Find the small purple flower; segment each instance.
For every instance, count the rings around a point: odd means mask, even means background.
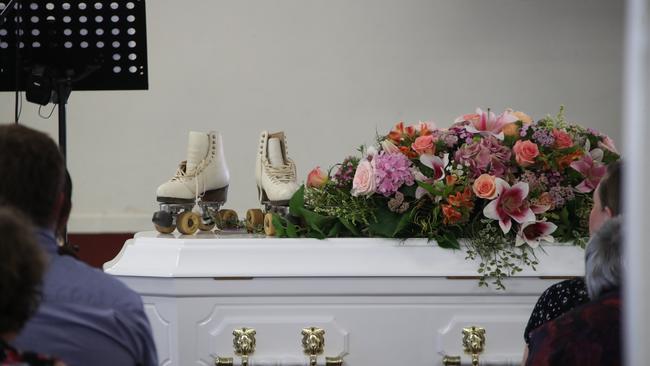
[[[379,155],[375,156],[373,163],[375,168],[375,175],[377,191],[387,197],[395,193],[401,186],[405,185],[410,186],[414,184],[414,176],[411,170],[411,162],[403,153],[386,153],[382,151]]]
[[[573,189],[570,187],[561,186],[557,185],[550,188],[549,193],[553,201],[552,207],[554,210],[562,207],[569,201],[574,200],[575,196]]]
[[[356,169],[356,165],[358,164],[358,160],[352,157],[348,157],[341,163],[337,171],[334,176],[334,179],[337,183],[337,188],[351,187],[352,182]]]
[[[550,147],[548,146],[553,146],[555,142],[555,139],[548,131],[544,129],[536,129],[532,136],[532,140],[533,139],[538,143],[543,146]]]

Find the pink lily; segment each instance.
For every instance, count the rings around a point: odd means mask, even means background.
[[[447,166],[449,161],[448,154],[445,154],[443,159],[435,155],[431,154],[424,154],[420,156],[420,162],[424,165],[430,168],[434,171],[433,179],[437,181],[438,180],[442,180],[445,176],[445,172],[444,168]]]
[[[606,166],[593,158],[591,154],[584,154],[580,160],[575,161],[570,164],[570,167],[582,174],[585,179],[576,187],[576,190],[582,193],[587,193],[593,191],[607,171]]]
[[[519,182],[511,187],[506,181],[500,178],[496,178],[495,181],[497,188],[497,198],[492,201],[484,208],[483,212],[484,216],[495,220],[499,220],[499,225],[504,233],[508,233],[512,225],[511,218],[520,224],[529,221],[535,221],[535,215],[529,206],[529,203],[525,200],[529,192],[529,187],[527,182]]]
[[[554,242],[555,240],[551,234],[557,229],[557,225],[546,221],[531,221],[522,224],[517,234],[515,244],[516,246],[520,246],[527,243],[532,249],[538,247],[541,241]]]
[[[614,142],[609,136],[605,135],[601,135],[602,139],[602,140],[598,142],[598,147],[600,147],[608,150],[616,154],[620,154],[619,153],[615,146]]]
[[[472,114],[464,115],[456,119],[455,123],[465,121],[470,122],[470,124],[466,126],[466,130],[472,133],[486,135],[492,135],[502,141],[504,138],[503,128],[506,124],[515,122],[519,119],[507,110],[498,116],[496,116],[493,112],[489,111],[485,112],[481,108],[477,108],[476,113]]]
[[[418,170],[415,171],[414,174],[416,180],[431,184],[436,181],[441,180],[445,178],[445,168],[449,162],[448,154],[445,154],[443,159],[435,155],[431,154],[424,154],[420,156],[420,162],[424,165],[432,169],[434,173],[432,177],[427,177]],[[415,193],[416,199],[428,194],[428,191],[418,186]]]

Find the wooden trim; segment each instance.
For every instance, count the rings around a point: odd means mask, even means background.
[[[91,266],[101,269],[104,263],[114,258],[120,251],[124,245],[125,241],[133,237],[134,233],[88,234],[77,234],[71,233],[69,236],[69,242],[79,247],[78,255],[79,259]]]

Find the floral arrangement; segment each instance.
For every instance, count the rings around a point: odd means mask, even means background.
[[[458,117],[449,128],[437,128],[433,123],[423,122],[406,127],[401,121],[386,136],[378,136],[376,146],[360,147],[360,156],[346,158],[326,172],[317,167],[309,173],[306,183],[291,199],[289,216],[276,216],[272,219],[277,235],[284,237],[383,237],[398,238],[421,237],[433,240],[442,248],[461,249],[459,238],[467,239],[464,247],[468,259],[480,259],[480,284],[486,286],[489,279],[499,288],[503,288],[502,279],[522,270],[521,265],[536,266],[535,251],[542,242],[569,242],[583,246],[588,236],[588,219],[592,204],[592,192],[606,173],[606,165],[620,158],[612,140],[599,132],[568,123],[561,108],[557,117],[548,116],[536,122],[525,113],[508,109],[499,115],[479,108],[476,112]]]

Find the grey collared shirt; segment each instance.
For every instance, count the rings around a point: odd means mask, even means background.
[[[69,256],[58,256],[57,251],[57,244],[52,231],[38,230],[39,242],[49,257],[49,266],[43,282],[43,299],[37,312],[28,322],[14,343],[17,348],[24,350],[31,350],[56,356],[66,362],[68,366],[106,366],[127,365],[157,366],[157,356],[149,322],[145,314],[140,296],[118,280]]]

